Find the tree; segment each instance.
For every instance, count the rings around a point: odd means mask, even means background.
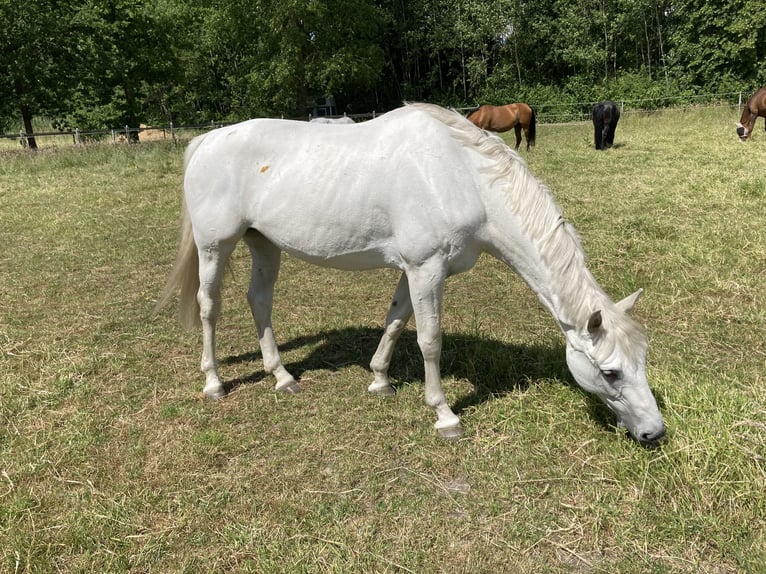
[[[0,101],[5,103],[0,115],[8,118],[15,108],[21,116],[25,132],[33,135],[32,117],[43,115],[48,117],[59,127],[107,128],[126,124],[136,127],[140,116],[162,115],[162,109],[169,113],[163,95],[175,84],[176,66],[170,25],[175,13],[173,0],[146,2],[142,0],[46,0],[24,1],[0,0],[0,18],[3,34],[0,38],[0,72],[7,80],[0,88]],[[32,135],[29,140],[31,149],[37,148]]]
[[[77,17],[76,0],[38,0],[32,1],[0,0],[0,75],[4,78],[0,88],[0,111],[3,117],[8,117],[15,110],[20,114],[24,130],[28,135],[28,142],[31,149],[37,149],[32,122],[35,116],[59,113],[75,87],[76,75],[80,60],[75,40],[80,23]]]
[[[302,115],[310,95],[336,95],[374,89],[381,77],[385,62],[382,40],[386,13],[373,2],[366,0],[259,0],[255,1],[233,0],[219,7],[212,4],[206,8],[203,36],[212,56],[208,68],[218,83],[231,94],[228,112],[237,117],[268,114]],[[198,53],[203,62],[208,55]]]
[[[176,5],[171,0],[150,2],[143,0],[89,0],[80,4],[79,18],[89,33],[80,40],[82,57],[87,63],[87,70],[82,73],[76,95],[70,101],[65,120],[71,126],[78,125],[93,128],[106,128],[121,125],[137,126],[141,121],[164,119],[170,120],[172,115],[166,96],[177,82],[181,70],[176,55],[176,41],[171,35],[178,22]]]
[[[753,83],[764,80],[763,62],[766,58],[766,13],[760,0],[721,0],[712,3],[700,0],[682,0],[673,4],[672,17],[673,24],[671,57],[677,72],[685,77],[689,84],[711,88],[743,80]]]

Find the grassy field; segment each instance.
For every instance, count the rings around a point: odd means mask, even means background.
[[[167,143],[1,152],[0,158],[0,572],[322,572],[494,573],[498,572],[729,573],[766,571],[766,142],[761,122],[751,143],[739,144],[734,129],[736,110],[711,108],[623,117],[613,150],[595,152],[589,124],[542,125],[527,163],[549,186],[584,240],[594,274],[614,299],[645,288],[635,316],[647,326],[651,345],[649,376],[670,431],[664,447],[645,450],[616,429],[607,411],[576,388],[566,370],[562,335],[527,287],[507,267],[485,256],[472,271],[447,282],[443,371],[446,392],[468,432],[458,443],[443,442],[432,427],[434,415],[423,402],[423,367],[412,329],[401,339],[391,367],[399,392],[387,400],[367,395],[368,367],[397,277],[391,270],[346,274],[285,259],[277,289],[274,323],[286,365],[301,381],[303,393],[278,396],[264,373],[246,300],[248,264],[244,247],[236,252],[226,287],[218,353],[231,395],[215,404],[201,400],[200,333],[180,331],[173,307],[157,315],[152,311],[175,255],[183,148]]]

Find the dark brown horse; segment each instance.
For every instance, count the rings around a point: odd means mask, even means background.
[[[756,121],[759,116],[766,118],[766,85],[755,92],[748,101],[744,109],[740,120],[737,124],[737,133],[741,141],[746,141],[751,136]]]
[[[469,114],[467,118],[478,127],[485,130],[496,132],[505,132],[514,127],[516,138],[516,150],[518,150],[521,142],[521,132],[523,128],[527,143],[527,151],[529,151],[530,145],[534,146],[536,133],[536,122],[534,110],[528,105],[524,103],[513,103],[502,106],[483,105]]]
[[[620,117],[620,109],[615,102],[608,100],[594,104],[592,115],[592,119],[594,126],[594,141],[596,150],[603,150],[613,146],[614,142],[615,131]]]

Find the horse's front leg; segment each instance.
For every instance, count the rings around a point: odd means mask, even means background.
[[[200,284],[197,295],[197,299],[199,304],[203,338],[203,349],[201,361],[201,369],[205,375],[206,381],[203,391],[204,396],[210,399],[219,399],[225,395],[225,390],[218,375],[215,348],[215,333],[217,320],[221,306],[221,297],[220,293],[223,272],[226,263],[236,243],[221,243],[210,247],[203,246],[198,249],[199,261],[199,274]]]
[[[394,348],[397,341],[413,313],[413,309],[411,301],[407,277],[403,272],[401,276],[393,297],[386,319],[385,328],[377,349],[370,363],[370,367],[374,375],[374,380],[368,387],[369,392],[382,395],[389,395],[395,392],[390,382],[388,372]]]
[[[463,429],[458,418],[448,405],[441,383],[440,366],[441,344],[442,340],[440,319],[446,274],[443,263],[439,261],[427,263],[415,269],[407,269],[407,275],[417,328],[417,341],[424,359],[425,371],[425,399],[427,404],[435,410],[438,418],[434,426],[444,439],[455,440],[463,434]]]
[[[264,370],[268,373],[273,373],[276,379],[275,390],[289,392],[298,392],[300,388],[293,376],[283,366],[274,335],[272,325],[272,314],[274,289],[278,276],[281,260],[281,250],[257,231],[249,231],[244,239],[249,248],[252,260],[251,280],[247,296],[257,331],[264,365]]]

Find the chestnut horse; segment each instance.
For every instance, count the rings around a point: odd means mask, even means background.
[[[744,109],[740,120],[737,124],[737,133],[741,141],[746,141],[751,135],[758,117],[762,117],[766,118],[766,85],[755,92],[748,101]]]
[[[515,149],[518,150],[521,142],[521,131],[523,127],[527,143],[527,151],[529,151],[530,145],[535,146],[536,128],[535,111],[528,105],[524,103],[514,103],[502,106],[483,105],[469,114],[466,118],[480,128],[486,130],[496,132],[505,132],[515,128],[516,142]]]

